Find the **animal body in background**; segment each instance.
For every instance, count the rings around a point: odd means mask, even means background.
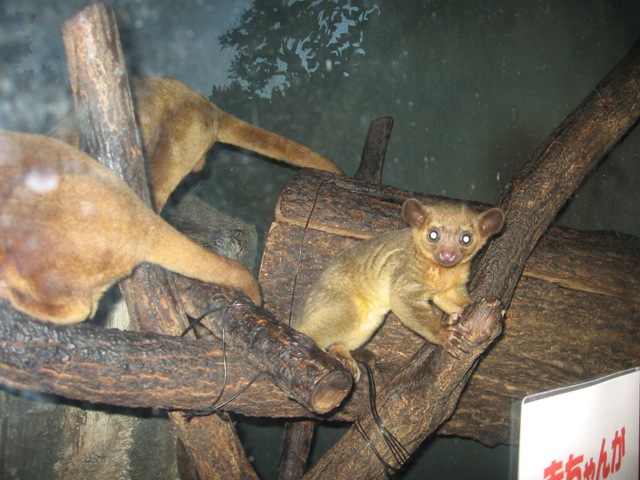
[[[96,312],[98,302],[105,290],[118,280],[130,274],[135,266],[143,262],[151,262],[186,276],[242,291],[259,305],[262,298],[257,281],[246,267],[201,247],[176,230],[140,201],[133,191],[114,173],[80,150],[46,136],[0,131],[0,297],[10,300],[14,307],[34,317],[57,323],[71,323],[84,320]]]
[[[480,213],[461,203],[450,202],[425,206],[413,198],[403,204],[402,217],[410,227],[361,242],[342,254],[321,274],[307,298],[300,321],[294,321],[294,326],[312,338],[317,345],[340,359],[358,381],[361,372],[350,352],[366,343],[381,325],[390,309],[409,328],[430,342],[440,345],[456,357],[468,347],[467,330],[459,321],[460,315],[471,300],[466,287],[469,275],[470,261],[490,237],[503,229],[504,213],[496,207]],[[443,322],[440,315],[434,315],[433,304],[448,315],[448,322]]]
[[[141,77],[135,79],[132,86],[136,114],[149,167],[150,182],[156,211],[160,211],[173,191],[188,173],[200,170],[204,165],[206,152],[217,142],[234,145],[292,165],[322,170],[342,174],[341,169],[333,162],[310,149],[274,133],[247,123],[225,112],[182,82],[164,77]],[[79,142],[75,116],[70,116],[49,134],[77,147]]]
[[[144,206],[126,184],[92,158],[78,151],[79,137],[75,116],[72,115],[50,134],[68,145],[48,137],[0,131],[0,296],[9,299],[16,308],[34,317],[58,323],[71,323],[83,320],[95,313],[99,299],[110,285],[129,274],[141,262],[155,263],[186,276],[240,290],[257,303],[262,303],[257,279],[243,265],[209,251],[189,240]],[[156,210],[160,211],[175,188],[188,173],[203,167],[206,153],[216,141],[235,145],[293,165],[343,173],[333,162],[305,147],[266,130],[249,124],[221,110],[183,83],[169,78],[143,77],[135,80],[133,88],[136,113],[149,166],[151,189]]]

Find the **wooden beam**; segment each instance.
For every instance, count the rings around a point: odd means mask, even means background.
[[[151,206],[151,201],[142,150],[134,115],[126,67],[123,56],[114,11],[104,3],[98,3],[85,8],[65,23],[62,30],[75,105],[80,128],[80,144],[91,155],[108,164],[127,181],[146,204]],[[243,451],[232,423],[217,416],[196,419],[189,425],[172,415],[184,444],[198,471],[201,478],[228,478],[239,476],[246,478],[258,478],[246,457],[236,455]],[[176,335],[184,328],[184,314],[180,303],[172,292],[167,273],[153,265],[143,265],[120,285],[130,314],[135,323],[145,330]],[[206,423],[208,428],[215,428],[224,441],[213,443],[199,434],[198,422]],[[211,458],[219,458],[220,464],[213,468],[210,463]]]

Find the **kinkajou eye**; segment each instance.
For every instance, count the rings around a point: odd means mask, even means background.
[[[468,246],[472,241],[472,237],[471,234],[467,232],[464,232],[460,235],[459,240],[460,244],[464,246]]]
[[[432,242],[436,242],[439,240],[440,236],[440,232],[436,229],[430,229],[428,233],[428,239]]]

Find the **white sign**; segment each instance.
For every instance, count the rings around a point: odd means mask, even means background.
[[[639,480],[640,424],[640,367],[582,384],[527,397],[523,400],[521,414],[520,440],[518,474],[519,480]]]

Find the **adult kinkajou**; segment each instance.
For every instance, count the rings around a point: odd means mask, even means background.
[[[145,153],[149,163],[150,179],[156,211],[160,211],[171,194],[186,175],[203,167],[207,151],[217,142],[234,145],[292,165],[322,170],[342,174],[341,169],[333,162],[310,149],[274,133],[247,123],[223,111],[182,82],[165,77],[141,77],[134,80],[132,86],[136,116],[141,130]],[[79,143],[75,116],[70,116],[49,134],[77,147]]]
[[[470,261],[490,237],[503,229],[504,215],[500,209],[493,208],[481,213],[474,211],[464,204],[451,202],[435,205],[424,205],[413,198],[403,204],[402,217],[410,227],[361,242],[339,256],[321,275],[310,291],[299,321],[294,321],[294,327],[311,337],[316,344],[341,360],[358,381],[361,372],[350,352],[365,344],[382,324],[388,312],[392,310],[406,326],[432,343],[439,344],[456,357],[466,346],[468,330],[459,323],[459,316],[471,301],[466,286],[469,277]],[[433,312],[432,304],[450,316],[445,324]]]
[[[94,314],[100,297],[111,284],[130,273],[135,266],[144,261],[155,263],[187,276],[241,290],[257,303],[262,302],[258,282],[244,266],[209,251],[188,240],[145,207],[124,183],[90,157],[47,137],[2,131],[0,141],[0,187],[2,193],[0,211],[0,296],[9,299],[15,307],[35,317],[58,323],[70,323],[80,321]],[[216,141],[236,145],[293,165],[343,173],[334,163],[309,149],[269,131],[251,125],[224,112],[183,83],[169,78],[145,77],[134,81],[134,101],[150,172],[152,194],[156,210],[160,211],[171,193],[188,173],[203,166],[206,153]],[[75,117],[71,116],[50,134],[77,148],[79,141]]]
[[[81,321],[95,314],[100,297],[112,284],[131,273],[134,267],[143,262],[155,263],[180,274],[207,282],[218,284],[242,291],[257,304],[261,303],[260,289],[256,279],[246,267],[201,247],[177,231],[141,202],[135,194],[116,174],[76,148],[46,136],[0,131],[0,296],[9,300],[15,308],[37,318],[57,323],[71,323]]]

